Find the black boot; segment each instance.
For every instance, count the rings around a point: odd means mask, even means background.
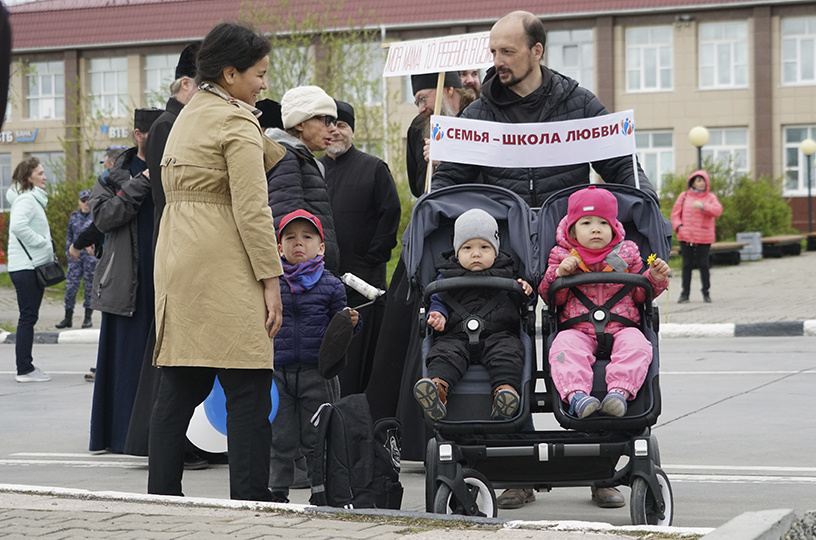
[[[82,328],[88,328],[92,327],[93,323],[92,322],[92,316],[93,310],[86,307],[85,312],[85,316],[82,324]]]
[[[65,309],[65,318],[60,322],[54,326],[59,329],[66,328],[71,328],[72,324],[73,310]]]

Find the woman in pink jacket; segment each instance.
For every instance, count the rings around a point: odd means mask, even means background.
[[[619,417],[625,415],[628,400],[634,399],[645,379],[652,357],[652,346],[639,328],[626,326],[612,319],[605,327],[605,332],[615,336],[605,377],[608,393],[602,402],[591,395],[597,339],[593,324],[586,321],[559,332],[554,339],[548,356],[554,384],[564,402],[570,403],[570,413],[582,419],[599,410],[600,414]],[[610,271],[640,273],[643,263],[637,245],[625,239],[625,229],[617,218],[617,199],[608,190],[592,186],[572,194],[569,198],[567,215],[559,224],[556,235],[557,244],[549,254],[548,268],[538,289],[539,294],[546,300],[551,285],[557,278],[580,272],[601,272]],[[639,323],[640,315],[636,304],[645,302],[645,294],[642,288],[635,288],[625,295],[610,309],[611,313]],[[555,304],[563,307],[559,315],[560,322],[588,313],[588,309],[569,288],[556,292]],[[667,263],[657,257],[643,274],[652,284],[655,298],[667,288],[670,269]],[[591,284],[577,287],[594,305],[602,305],[622,288],[623,284]]]
[[[692,268],[699,268],[703,298],[706,303],[711,303],[710,290],[709,254],[710,246],[715,240],[715,219],[722,214],[722,206],[715,194],[710,192],[710,182],[708,174],[703,169],[690,174],[688,181],[688,190],[680,194],[673,207],[671,214],[671,222],[680,244],[680,250],[682,257],[682,291],[678,303],[685,303],[689,301]]]

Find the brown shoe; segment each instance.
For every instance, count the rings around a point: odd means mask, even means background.
[[[616,487],[598,487],[592,486],[591,489],[592,497],[592,501],[602,508],[619,508],[625,506],[625,499],[621,492]]]
[[[523,507],[527,503],[535,501],[535,493],[533,489],[506,489],[497,499],[497,506],[501,509],[515,509]]]
[[[438,378],[423,378],[416,382],[413,390],[415,399],[417,400],[426,415],[433,420],[441,420],[447,415],[446,405],[448,390],[448,386],[446,382]]]
[[[493,408],[491,414],[491,419],[495,420],[502,419],[507,419],[513,417],[516,413],[519,407],[519,396],[514,387],[508,384],[498,386],[494,391],[494,395]]]

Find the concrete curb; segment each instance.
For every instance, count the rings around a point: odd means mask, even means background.
[[[728,323],[716,324],[682,324],[664,323],[660,325],[660,337],[665,338],[691,338],[758,337],[816,337],[816,320],[807,320],[803,321],[784,321],[743,324]],[[99,339],[99,329],[82,329],[57,332],[35,332],[34,343],[41,344],[97,344]],[[16,333],[0,331],[0,343],[7,344],[15,344]],[[540,333],[540,327],[536,331]]]
[[[711,528],[652,526],[649,525],[615,526],[607,523],[572,521],[528,521],[455,515],[436,514],[408,511],[372,509],[348,509],[285,503],[273,503],[193,497],[176,497],[109,491],[96,492],[80,489],[4,484],[0,484],[0,493],[46,496],[92,501],[150,504],[219,509],[244,509],[254,511],[274,510],[305,514],[319,514],[325,517],[332,516],[341,517],[346,520],[355,517],[407,518],[413,520],[427,520],[435,522],[456,522],[490,526],[506,529],[539,530],[610,533],[636,533],[652,535],[665,535],[675,538],[691,537],[698,538],[715,530]],[[127,514],[126,508],[117,510]]]
[[[703,537],[699,540],[779,540],[785,537],[797,518],[791,509],[774,509],[755,512],[748,512],[740,515]]]

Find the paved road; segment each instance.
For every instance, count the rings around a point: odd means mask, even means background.
[[[788,402],[808,403],[816,376],[816,340],[805,338],[768,338],[710,339],[664,339],[661,343],[661,381],[665,407],[655,432],[659,438],[663,464],[672,482],[676,505],[675,525],[682,527],[717,527],[743,512],[781,507],[792,508],[800,515],[816,507],[816,468],[811,459],[816,433],[803,427],[813,424],[808,406],[787,406]],[[94,345],[36,345],[35,353],[43,368],[55,377],[48,384],[22,385],[15,383],[7,370],[0,372],[0,433],[0,483],[50,486],[98,491],[146,493],[146,459],[112,454],[93,456],[87,453],[88,425],[92,386],[81,378],[95,354]],[[500,512],[500,519],[606,522],[620,527],[629,523],[628,509],[601,510],[590,503],[587,488],[567,488],[538,494],[537,501],[520,510]],[[185,493],[191,497],[227,498],[227,468],[222,466],[203,471],[185,472]],[[402,510],[420,511],[424,508],[423,493],[424,471],[420,463],[406,462],[401,479],[407,490]],[[19,515],[3,509],[19,504],[0,494],[0,518]],[[0,365],[13,365],[13,346],[0,347]],[[292,491],[292,502],[305,504],[309,498],[307,489]],[[539,428],[548,428],[546,417],[537,419]]]

